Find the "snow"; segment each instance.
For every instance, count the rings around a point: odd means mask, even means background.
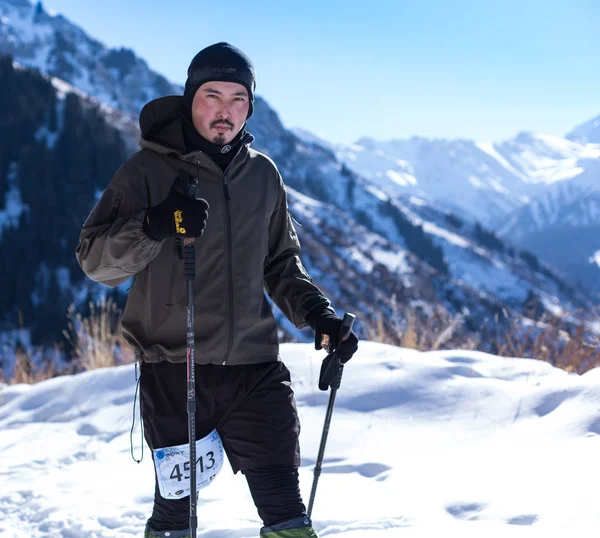
[[[431,222],[421,222],[423,230],[427,233],[441,238],[451,245],[455,245],[463,249],[472,248],[476,249],[481,252],[484,252],[461,236],[439,226]]]
[[[415,185],[417,184],[417,180],[413,175],[406,173],[401,173],[397,171],[393,170],[386,170],[385,175],[394,182],[401,186],[407,186],[408,184]]]
[[[80,97],[84,99],[88,97],[88,94],[68,83],[63,80],[56,77],[51,77],[51,82],[53,86],[57,91],[57,95],[60,99],[64,99],[68,93],[74,93]]]
[[[48,126],[44,125],[38,129],[34,136],[37,141],[45,141],[48,148],[53,149],[56,143],[59,133],[60,132],[53,132],[49,130]]]
[[[45,261],[42,261],[35,276],[35,286],[30,295],[32,304],[37,307],[43,303],[52,277],[52,273]]]
[[[33,54],[24,61],[28,66],[43,70],[47,64],[54,32],[50,25],[46,24],[33,24],[31,6],[24,6],[24,9],[18,9],[5,5],[5,10],[2,21],[6,25],[10,28],[10,32],[18,38],[19,43],[34,43]]]
[[[348,261],[353,262],[355,266],[357,264],[361,267],[361,272],[366,273],[371,273],[373,270],[374,264],[364,252],[357,248],[352,247],[347,249]]]
[[[58,285],[61,290],[66,291],[72,288],[70,270],[66,267],[57,267],[55,271],[56,280]]]
[[[488,180],[493,189],[500,193],[505,194],[510,194],[510,191],[500,183],[496,180],[492,178],[492,179]]]
[[[0,16],[2,20],[3,40],[10,43],[16,60],[23,65],[34,68],[45,74],[53,74],[68,79],[69,83],[99,100],[137,118],[140,110],[147,101],[160,96],[154,85],[158,75],[149,69],[143,60],[136,58],[132,72],[123,80],[114,71],[106,68],[102,60],[111,50],[86,34],[83,30],[60,15],[45,13],[38,17],[34,17],[34,6],[29,2],[17,3],[4,1],[0,3]],[[181,93],[183,89],[173,84],[171,94]],[[63,69],[60,65],[69,65]]]
[[[406,259],[407,255],[405,251],[399,252],[392,252],[384,250],[380,248],[373,248],[369,250],[374,261],[383,265],[392,273],[398,273],[409,274],[412,270]]]
[[[589,169],[585,174],[571,181],[551,185],[542,196],[532,199],[531,203],[512,215],[500,229],[498,233],[514,238],[524,237],[528,234],[551,229],[551,233],[556,233],[556,226],[568,226],[573,228],[591,226],[597,226],[600,221],[600,192],[597,185],[597,172],[593,169]]]
[[[484,188],[485,186],[483,182],[477,178],[473,176],[469,175],[468,177],[467,175],[467,179],[472,186],[476,188]]]
[[[4,227],[18,227],[19,219],[24,210],[27,207],[23,204],[20,191],[13,185],[5,194],[5,202],[4,209],[0,211],[0,233]]]
[[[379,188],[374,185],[369,185],[364,189],[368,192],[372,194],[380,200],[385,202],[389,200],[389,196],[385,194],[386,193]]]
[[[363,341],[356,356],[347,365],[337,398],[313,511],[314,524],[321,537],[372,538],[451,536],[472,537],[503,537],[592,536],[600,523],[595,490],[600,477],[600,467],[594,463],[600,446],[600,368],[578,377],[536,360],[503,358],[470,351],[445,351],[424,353]],[[141,465],[131,461],[129,441],[135,383],[132,364],[48,380],[34,385],[17,385],[0,388],[0,444],[3,479],[0,483],[0,534],[17,538],[59,538],[140,536],[151,509],[154,486],[152,463],[147,446]],[[291,371],[302,427],[301,437],[303,461],[300,471],[303,497],[308,500],[328,395],[315,388],[322,354],[310,344],[286,344],[282,346],[283,359]],[[227,464],[211,486],[199,492],[199,538],[255,538],[261,525],[242,475],[234,476]],[[133,435],[136,456],[141,455],[139,421]]]
[[[7,177],[7,183],[9,187],[4,196],[4,206],[0,211],[0,238],[1,240],[3,228],[18,227],[21,215],[29,209],[28,205],[23,203],[21,193],[16,184],[18,177],[18,168],[17,163],[13,162],[9,165]]]
[[[410,203],[413,205],[424,207],[429,205],[429,204],[426,200],[414,196],[410,196],[409,199]]]
[[[543,306],[545,310],[546,310],[555,316],[565,319],[565,315],[566,316],[570,315],[565,310],[564,306],[555,298],[548,296],[548,294],[543,293],[540,297]]]
[[[291,214],[302,221],[303,232],[318,237],[321,242],[326,241],[322,228],[338,230],[346,230],[353,226],[354,242],[341,246],[336,244],[335,238],[331,238],[334,244],[329,247],[361,274],[370,274],[374,269],[376,264],[382,264],[402,282],[406,287],[410,287],[410,281],[405,276],[413,273],[413,269],[407,260],[407,253],[401,246],[389,242],[379,234],[373,233],[364,227],[351,222],[345,214],[334,206],[322,203],[299,192],[292,188],[287,187],[288,201]],[[372,187],[371,191],[376,197],[379,192],[376,187]],[[359,249],[354,245],[360,245]]]
[[[600,143],[600,115],[592,120],[580,126],[567,135],[567,139],[568,138],[585,142]]]
[[[515,176],[521,178],[524,182],[528,182],[528,177],[517,170],[505,159],[496,151],[492,143],[486,143],[480,142],[475,144],[480,150],[486,153],[501,164],[508,171]]]
[[[521,133],[517,137],[498,146],[497,151],[503,155],[506,160],[511,162],[513,167],[525,174],[529,181],[535,184],[550,185],[555,182],[568,180],[578,176],[585,171],[584,160],[597,160],[600,156],[597,145],[574,142],[561,137],[537,133]]]

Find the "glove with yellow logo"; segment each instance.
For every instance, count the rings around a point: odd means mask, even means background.
[[[174,184],[165,200],[148,210],[143,225],[145,233],[151,238],[158,241],[170,237],[199,238],[205,229],[209,206],[206,200],[199,198],[189,198],[180,193]]]

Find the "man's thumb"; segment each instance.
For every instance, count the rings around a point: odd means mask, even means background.
[[[322,348],[321,342],[322,336],[322,335],[321,331],[317,329],[315,332],[315,350],[321,350]]]

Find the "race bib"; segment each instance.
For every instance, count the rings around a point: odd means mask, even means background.
[[[190,493],[190,466],[189,443],[153,450],[156,472],[161,496],[166,499],[173,499],[187,497]],[[221,470],[224,458],[224,452],[222,442],[216,429],[202,439],[196,441],[196,478],[197,490],[207,487]]]

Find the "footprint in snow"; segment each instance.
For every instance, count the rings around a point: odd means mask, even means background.
[[[532,525],[538,521],[538,515],[523,515],[517,516],[507,520],[507,523],[513,525],[518,525],[527,526]]]
[[[567,400],[579,394],[579,391],[570,389],[572,390],[560,390],[546,395],[542,400],[535,408],[536,414],[540,417],[546,416],[555,410]]]
[[[336,464],[323,467],[323,473],[328,473],[343,474],[356,472],[367,478],[373,478],[391,469],[391,467],[380,463],[370,462],[371,463],[355,464]]]
[[[487,505],[483,503],[458,503],[446,507],[447,512],[451,515],[458,519],[472,521],[479,519],[479,513],[486,508]]]

